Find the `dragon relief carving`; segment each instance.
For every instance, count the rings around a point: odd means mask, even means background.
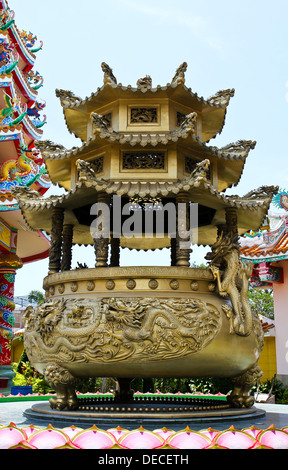
[[[177,69],[173,78],[171,82],[173,84],[184,84],[185,82],[185,73],[187,70],[188,65],[187,62],[183,62]]]
[[[92,362],[96,360],[102,362],[114,362],[130,360],[135,361],[155,361],[167,358],[181,357],[201,350],[215,337],[221,326],[221,314],[214,306],[197,299],[111,298],[99,300],[83,299],[48,300],[36,308],[28,307],[25,312],[24,318],[25,328],[25,339],[27,354],[33,359],[34,354],[41,357],[45,362],[58,363],[70,361],[83,362]]]
[[[146,75],[146,76],[137,80],[137,87],[144,88],[151,88],[152,86],[152,78],[148,75]]]
[[[242,153],[247,154],[248,154],[250,150],[254,149],[256,146],[256,141],[248,140],[238,140],[237,142],[228,144],[220,149],[222,153],[228,153],[230,152],[242,154]]]
[[[68,90],[60,89],[56,89],[56,91],[55,93],[58,98],[60,98],[61,104],[64,106],[68,106],[66,107],[72,106],[81,102],[82,101],[81,97],[77,96],[72,92]]]
[[[239,258],[239,253],[238,234],[233,234],[229,233],[225,234],[222,232],[215,244],[211,247],[212,251],[206,255],[206,259],[210,260],[210,268],[214,277],[217,281],[219,293],[222,297],[229,297],[233,308],[224,304],[223,310],[226,314],[230,322],[231,331],[241,336],[249,336],[253,329],[253,317],[248,299],[248,282],[252,274],[253,266],[249,263],[242,262]]]
[[[55,154],[64,153],[68,150],[61,144],[55,143],[50,140],[43,140],[41,141],[37,141],[35,142],[35,146],[39,151],[40,149],[41,153],[44,157],[47,156],[49,157],[51,154]]]
[[[178,132],[185,131],[185,133],[191,133],[189,132],[195,133],[195,125],[197,120],[197,116],[198,116],[196,112],[192,112],[192,113],[186,115],[179,127],[179,128]]]
[[[90,115],[91,118],[93,123],[95,126],[95,130],[99,132],[102,130],[106,130],[107,131],[109,127],[109,124],[103,115],[101,115],[95,112],[92,112]]]
[[[235,89],[224,89],[226,90],[221,90],[219,91],[215,94],[208,98],[207,102],[211,105],[214,106],[227,106],[229,103],[231,97],[234,97],[235,93]]]
[[[210,164],[209,158],[204,160],[196,164],[194,169],[191,173],[189,177],[185,179],[182,183],[183,189],[186,190],[190,189],[190,185],[192,185],[192,183],[194,187],[198,187],[201,183],[207,183],[209,178]]]
[[[117,85],[117,80],[113,73],[113,72],[112,68],[107,64],[108,63],[102,62],[101,66],[102,70],[104,73],[104,84]]]
[[[99,178],[96,173],[94,169],[92,164],[83,160],[79,159],[76,162],[76,168],[78,172],[78,178],[79,182],[88,181],[90,181],[98,184],[99,185],[103,185],[108,184],[107,180],[101,177]]]

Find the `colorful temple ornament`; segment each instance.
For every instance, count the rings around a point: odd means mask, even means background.
[[[37,89],[42,85],[43,80],[39,73],[33,70],[35,59],[33,51],[34,37],[22,37],[15,23],[14,14],[10,9],[6,0],[0,0],[0,7],[1,16],[0,25],[0,363],[1,391],[6,393],[10,386],[13,375],[11,368],[11,342],[13,338],[14,314],[14,284],[17,271],[26,263],[47,257],[50,245],[48,237],[41,231],[33,232],[28,228],[23,218],[17,202],[11,192],[14,187],[30,188],[39,194],[44,194],[51,185],[39,150],[35,148],[35,141],[42,138],[43,133],[41,129],[46,121],[46,116],[43,120],[40,114],[46,105],[39,100]]]
[[[202,449],[221,449],[225,450],[240,449],[254,450],[265,449],[288,449],[288,435],[287,428],[278,428],[272,425],[265,429],[257,428],[253,426],[246,428],[238,429],[233,426],[222,431],[209,428],[195,431],[187,427],[179,431],[160,429],[148,430],[141,426],[137,429],[123,429],[118,426],[116,432],[113,428],[106,430],[99,428],[95,425],[87,429],[74,426],[67,428],[58,429],[49,424],[45,429],[33,425],[20,427],[11,422],[8,426],[0,426],[0,449],[27,449],[32,450],[55,449],[73,449],[124,450],[173,450],[176,455],[157,452],[153,454],[130,454],[126,457],[130,463],[142,461],[148,465],[153,457],[153,464],[156,460],[161,464],[172,463],[172,457],[178,465],[182,457],[175,450]],[[98,463],[106,465],[117,462],[117,457],[123,465],[124,454],[110,452],[98,455]],[[187,455],[182,454],[183,462],[187,463]]]
[[[272,204],[276,206],[276,207],[280,209],[285,209],[283,210],[288,211],[288,193],[287,191],[283,189],[279,189],[278,193],[274,196],[272,200]]]
[[[288,261],[288,192],[280,188],[272,199],[271,206],[268,213],[268,224],[267,221],[259,232],[253,236],[248,231],[240,240],[240,257],[245,264],[252,266],[252,273],[250,281],[251,288],[260,289],[268,289],[273,290],[275,329],[275,345],[273,348],[273,353],[275,357],[275,369],[278,377],[285,381],[288,375],[287,356],[287,341],[285,336],[280,333],[286,331],[287,325],[286,307],[288,299],[287,297]]]

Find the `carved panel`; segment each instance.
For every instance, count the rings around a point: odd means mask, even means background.
[[[158,107],[132,107],[130,108],[129,109],[129,123],[132,124],[153,124],[158,123]]]
[[[122,169],[127,170],[165,170],[165,152],[159,152],[153,151],[149,152],[145,151],[137,152],[122,152]]]
[[[104,166],[104,156],[100,156],[92,160],[88,160],[90,161],[88,162],[91,166],[95,174],[98,174],[103,172]]]
[[[46,363],[89,362],[99,363],[132,362],[148,362],[185,356],[203,349],[214,339],[221,327],[221,314],[216,307],[199,299],[191,299],[171,298],[167,299],[149,298],[122,298],[86,299],[75,298],[42,302],[35,310],[32,306],[27,308],[24,315],[25,329],[25,346],[31,361]]]

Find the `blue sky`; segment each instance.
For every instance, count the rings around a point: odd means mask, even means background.
[[[237,1],[193,0],[148,0],[144,1],[132,0],[86,0],[82,2],[71,0],[37,2],[32,0],[10,0],[9,5],[15,12],[15,20],[19,29],[31,30],[44,43],[43,50],[37,53],[36,69],[44,76],[44,85],[40,92],[40,98],[46,101],[47,124],[44,129],[44,139],[49,139],[70,148],[81,143],[67,132],[59,100],[55,95],[55,88],[65,88],[84,98],[103,85],[102,60],[110,64],[119,83],[135,86],[137,79],[148,74],[152,77],[153,86],[164,85],[171,81],[176,69],[183,61],[187,61],[186,85],[199,95],[207,98],[222,89],[235,88],[235,96],[231,99],[223,132],[209,144],[220,147],[240,139],[257,140],[256,148],[250,152],[240,184],[229,192],[241,195],[264,184],[288,188],[287,156],[288,152],[287,122],[288,108],[288,4],[287,0],[248,0]],[[16,295],[25,295],[33,288],[41,289],[42,279],[47,273],[47,260],[28,265],[18,272],[16,280]],[[77,251],[77,261],[83,261],[89,254]],[[162,254],[157,254],[159,264],[162,264]],[[129,255],[125,256],[124,262],[129,264]],[[53,188],[49,193],[56,193],[57,189]],[[200,259],[195,252],[195,261]]]

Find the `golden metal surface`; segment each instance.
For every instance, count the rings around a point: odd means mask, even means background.
[[[263,346],[263,332],[260,320],[251,311],[247,297],[250,268],[239,263],[239,251],[235,237],[252,229],[257,230],[265,217],[275,191],[275,187],[263,187],[244,196],[226,196],[223,191],[239,182],[247,156],[256,142],[240,140],[219,149],[205,144],[222,130],[229,101],[235,90],[222,90],[205,101],[185,86],[186,61],[178,67],[171,83],[153,90],[150,76],[138,80],[136,89],[118,84],[111,68],[102,62],[104,86],[84,100],[65,90],[58,90],[68,129],[83,140],[83,146],[69,150],[49,141],[39,142],[39,147],[52,181],[68,190],[64,195],[45,198],[27,188],[12,190],[29,228],[44,230],[51,235],[49,274],[43,281],[47,299],[36,308],[28,307],[25,313],[25,345],[29,359],[56,391],[56,396],[50,400],[51,407],[58,409],[75,409],[78,405],[75,389],[78,378],[97,376],[118,378],[120,389],[116,394],[116,411],[120,411],[123,397],[129,397],[129,379],[136,377],[185,377],[222,376],[233,378],[233,389],[228,402],[234,407],[250,407],[254,401],[250,396],[250,388],[261,375],[257,362]],[[198,204],[200,214],[197,245],[211,245],[212,250],[208,257],[211,265],[205,269],[189,268],[190,245],[182,249],[179,228],[189,229],[188,210],[184,222],[176,212],[177,226],[173,228],[176,239],[166,236],[156,239],[156,230],[151,228],[150,238],[139,237],[145,232],[143,226],[134,238],[124,237],[118,242],[110,229],[103,238],[92,237],[90,207],[97,202],[105,202],[106,206],[115,208],[113,196],[122,196],[125,202],[149,198],[172,202],[178,207],[179,202]],[[171,247],[171,267],[119,267],[119,246],[144,250]],[[73,244],[94,245],[96,268],[70,270]]]

